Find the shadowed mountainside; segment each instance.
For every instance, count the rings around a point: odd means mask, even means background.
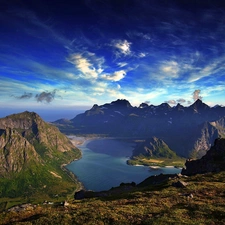
[[[143,138],[148,139],[152,137],[156,137],[164,141],[170,149],[176,152],[179,156],[186,157],[194,156],[201,158],[211,146],[216,138],[221,137],[225,137],[224,125],[225,111],[225,107],[218,106],[214,107],[210,107],[198,99],[198,100],[189,107],[185,107],[179,104],[175,107],[171,107],[168,103],[163,103],[158,106],[150,105],[143,103],[138,107],[134,107],[126,100],[119,100],[99,106],[96,104],[90,109],[68,121],[62,120],[55,121],[54,123],[62,132],[70,134],[70,133],[82,135],[87,134],[95,134],[116,137],[116,136],[125,137]]]

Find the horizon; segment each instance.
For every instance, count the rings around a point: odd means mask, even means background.
[[[83,113],[86,111],[91,109],[95,104],[93,104],[93,105],[89,107],[85,107],[76,109],[74,108],[67,109],[61,110],[63,109],[56,109],[59,111],[57,111],[54,109],[48,110],[38,109],[30,110],[18,109],[10,108],[6,108],[2,111],[0,111],[0,118],[4,118],[5,117],[13,114],[22,113],[26,111],[30,112],[34,112],[38,114],[44,121],[49,122],[53,122],[60,119],[65,119],[69,120],[74,118],[78,115]],[[206,104],[203,100],[199,98],[200,99],[194,100],[196,101],[187,106],[182,105],[182,103],[178,103],[175,105],[172,104],[172,105],[167,102],[163,102],[157,105],[153,105],[155,106],[159,106],[164,103],[168,104],[172,108],[176,107],[179,104],[186,108],[190,107],[192,105],[199,100],[203,103]],[[129,100],[125,99],[118,99],[111,102],[105,102],[105,103],[101,105],[98,104],[96,105],[101,106],[105,104],[109,104],[116,101],[121,100],[125,100],[129,102],[130,104]],[[224,107],[223,105],[219,105],[217,104],[213,106],[207,105],[212,108],[218,106]],[[138,105],[133,105],[131,104],[132,107],[140,107],[141,103]],[[145,102],[142,103],[146,103],[149,107],[150,106],[154,104],[149,104]]]
[[[107,1],[103,2],[98,0],[69,2],[71,1],[56,2],[40,0],[30,2],[23,0],[14,3],[3,0],[2,3],[0,21],[2,21],[0,43],[1,49],[0,58],[1,78],[0,89],[0,118],[7,114],[25,111],[35,111],[44,118],[71,119],[80,112],[90,109],[95,104],[100,105],[120,99],[127,99],[133,107],[145,102],[149,104],[156,105],[166,102],[172,107],[179,103],[186,107],[192,104],[199,98],[209,106],[220,105],[225,105],[225,46],[224,42],[225,36],[224,16],[225,3],[219,0],[199,1],[189,0],[159,1],[139,1],[135,0]]]

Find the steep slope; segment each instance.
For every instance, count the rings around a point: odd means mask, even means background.
[[[211,147],[209,151],[207,151],[206,155],[204,155],[201,159],[195,160],[187,160],[185,164],[186,168],[182,170],[182,174],[185,175],[192,175],[205,173],[212,172],[216,172],[225,171],[225,139],[220,138],[215,140],[214,146]]]
[[[0,119],[0,177],[2,178],[0,181],[0,196],[6,196],[13,197],[30,194],[33,195],[39,192],[46,194],[50,194],[55,190],[61,193],[59,186],[60,184],[62,189],[67,185],[69,189],[75,185],[68,176],[62,169],[62,165],[80,157],[80,152],[70,141],[66,136],[59,132],[58,128],[43,121],[37,113],[29,112],[23,112],[25,113],[14,114]]]
[[[143,142],[139,143],[136,147],[133,152],[133,156],[137,156],[142,155],[154,158],[168,158],[170,159],[176,157],[176,153],[172,151],[164,141],[156,137],[151,137],[153,138],[148,139]]]
[[[17,131],[10,128],[6,128],[5,130],[2,130],[2,133],[0,137],[0,177],[5,177],[12,176],[14,172],[19,172],[24,168],[28,166],[32,163],[41,163],[42,161],[40,157],[37,153],[34,148],[25,138],[20,135]]]

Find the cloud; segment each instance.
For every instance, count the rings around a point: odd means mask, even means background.
[[[176,101],[174,100],[169,100],[167,101],[164,102],[166,103],[175,105],[176,103]]]
[[[56,90],[51,91],[53,92],[43,92],[40,94],[36,94],[35,99],[36,97],[37,102],[44,102],[44,101],[48,103],[52,102],[54,100],[56,92]]]
[[[200,94],[201,90],[195,90],[193,93],[193,100],[195,101],[199,99],[202,100],[202,97],[198,94]]]
[[[21,99],[29,99],[34,95],[31,93],[27,93],[25,92],[24,94],[16,98]]]
[[[225,61],[225,56],[221,56],[223,57],[215,58],[214,61],[209,63],[204,66],[198,67],[200,68],[195,68],[195,69],[194,73],[191,73],[188,81],[191,82],[195,82],[203,78],[211,76],[215,74],[223,73],[225,69],[225,65],[224,67]]]
[[[114,40],[111,42],[111,46],[113,46],[116,50],[115,54],[116,54],[117,57],[120,57],[122,55],[126,56],[131,54],[131,52],[130,48],[132,43],[127,41],[128,40]]]
[[[126,71],[124,70],[119,70],[121,71],[117,71],[112,74],[106,74],[102,75],[102,78],[106,80],[114,81],[117,82],[115,81],[120,81],[122,79],[126,76]]]
[[[124,67],[128,65],[128,63],[126,62],[120,62],[116,64],[120,67]]]
[[[101,74],[103,72],[102,65],[104,61],[104,59],[102,58],[97,58],[95,54],[96,53],[86,52],[82,54],[78,53],[71,54],[67,59],[67,61],[71,63],[81,72],[84,77],[88,78],[92,78],[97,79],[100,73]]]
[[[187,100],[181,98],[175,101],[179,102],[177,103],[185,103],[186,101]]]
[[[169,77],[177,78],[179,75],[180,67],[179,69],[179,64],[175,61],[167,61],[163,62],[160,69],[166,74],[170,76]]]
[[[147,33],[145,34],[141,32],[131,31],[133,32],[127,32],[127,36],[131,38],[137,38],[135,37],[140,38],[147,40],[151,40],[152,39],[150,34]]]
[[[26,93],[26,91],[23,95],[19,96],[11,95],[11,96],[16,98],[17,99],[29,99],[34,95],[31,93]]]

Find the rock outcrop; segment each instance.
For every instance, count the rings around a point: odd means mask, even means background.
[[[32,163],[36,162],[34,161],[41,162],[41,158],[40,157],[35,150],[34,146],[14,129],[10,128],[6,128],[5,130],[1,130],[0,141],[0,176],[9,176],[9,173],[16,172],[20,172],[24,167],[32,162]]]
[[[206,154],[201,159],[195,160],[190,160],[192,159],[187,160],[185,164],[186,168],[183,169],[181,173],[183,175],[190,175],[201,174],[210,172],[214,172],[225,171],[225,139],[221,138],[215,140],[214,144]]]

